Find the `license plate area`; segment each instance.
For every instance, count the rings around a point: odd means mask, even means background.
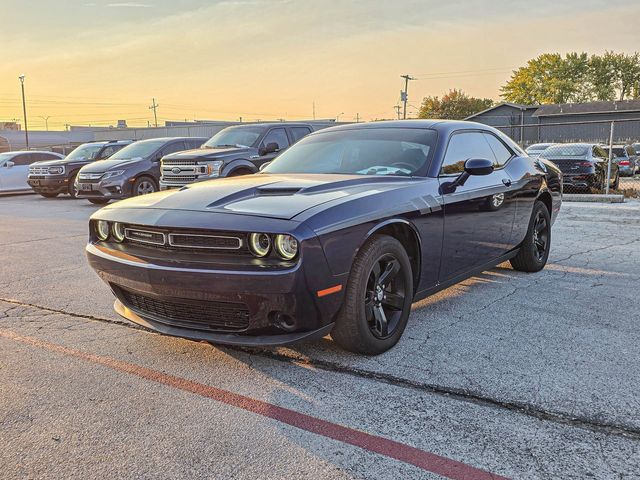
[[[84,191],[91,191],[93,190],[93,186],[92,184],[82,183],[80,184],[79,185],[79,190]]]

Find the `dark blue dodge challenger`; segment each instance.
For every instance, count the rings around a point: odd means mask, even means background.
[[[528,157],[513,141],[495,129],[474,122],[424,121],[381,122],[334,127],[311,134],[279,156],[258,174],[193,184],[180,189],[133,198],[99,210],[90,219],[90,241],[86,249],[90,264],[116,295],[115,310],[129,320],[162,333],[223,344],[258,346],[280,345],[330,335],[343,348],[365,354],[380,354],[399,341],[407,323],[412,303],[509,259],[514,270],[537,272],[548,262],[552,227],[562,203],[562,175],[552,163]]]

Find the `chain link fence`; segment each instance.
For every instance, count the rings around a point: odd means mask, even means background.
[[[526,149],[531,156],[545,158],[559,166],[563,172],[565,193],[623,194],[627,197],[640,197],[640,117],[610,121],[601,120],[576,122],[547,122],[531,124],[515,124],[495,126]]]

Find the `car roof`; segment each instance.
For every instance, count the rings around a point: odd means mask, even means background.
[[[161,141],[166,142],[184,140],[202,140],[203,142],[209,139],[209,137],[154,137],[156,138],[151,138],[138,140],[134,143],[148,142],[155,141]]]
[[[474,129],[497,132],[497,130],[492,127],[482,123],[458,120],[430,119],[396,120],[379,121],[359,123],[353,123],[325,128],[314,132],[313,135],[326,132],[335,131],[361,129],[390,128],[416,128],[433,129],[445,131],[449,131],[461,129]]]
[[[57,152],[48,151],[32,150],[22,150],[18,151],[2,152],[5,153],[17,155],[22,154],[37,153],[52,154],[56,155],[65,156],[64,155]]]
[[[263,123],[252,123],[240,124],[232,125],[226,128],[251,127],[261,127],[265,128],[278,127],[308,127],[313,129],[312,125],[307,123],[299,122],[267,122]]]

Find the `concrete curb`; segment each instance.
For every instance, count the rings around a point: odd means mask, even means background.
[[[563,194],[563,201],[574,202],[588,202],[611,203],[625,203],[624,195],[620,194],[608,194],[610,195],[602,194]]]

